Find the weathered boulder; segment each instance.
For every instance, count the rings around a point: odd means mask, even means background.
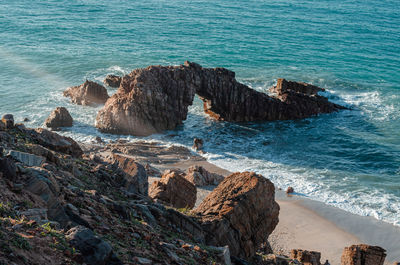
[[[171,205],[177,208],[193,208],[195,204],[197,195],[197,191],[195,186],[190,182],[184,178],[184,173],[174,170],[166,170],[159,181],[154,181],[149,190],[149,197],[155,200],[159,200],[166,203]]]
[[[11,151],[8,154],[9,156],[22,163],[29,166],[42,166],[46,159],[45,157],[35,155],[23,152],[13,150],[9,150]]]
[[[117,93],[112,96],[106,103],[103,109],[99,111],[96,120],[96,127],[105,132],[123,134],[144,135],[148,135],[165,130],[174,129],[186,119],[188,110],[188,106],[192,104],[195,92],[201,81],[200,77],[195,75],[192,71],[187,71],[187,67],[183,66],[149,66],[149,67],[135,70],[123,78]]]
[[[76,226],[67,231],[66,236],[67,241],[75,248],[79,250],[83,257],[84,262],[90,265],[96,265],[94,264],[103,265],[113,265],[122,264],[120,260],[116,257],[112,250],[111,245],[103,240],[99,237],[94,234],[91,230],[85,227],[81,226]]]
[[[192,166],[188,168],[187,173],[185,176],[185,178],[196,186],[197,186],[218,185],[224,178],[224,176],[218,174],[212,173],[211,173],[204,168],[200,166]]]
[[[386,250],[378,246],[372,246],[364,244],[357,245],[353,245],[349,247],[344,248],[341,259],[341,265],[383,265],[386,255]]]
[[[104,104],[109,97],[106,88],[99,84],[95,82],[86,80],[82,85],[78,86],[71,87],[64,91],[64,97],[70,97],[72,102],[79,105],[87,105]]]
[[[45,126],[51,128],[67,127],[71,127],[73,123],[73,119],[68,111],[65,107],[57,107],[50,115],[45,121]]]
[[[193,212],[198,214],[199,221],[202,223],[203,230],[207,232],[206,239],[206,243],[209,245],[221,246],[228,245],[232,255],[242,258],[247,258],[252,257],[259,248],[263,242],[266,242],[268,237],[275,228],[278,222],[279,206],[275,201],[275,189],[273,184],[266,178],[253,172],[244,172],[242,173],[234,173],[224,179],[204,200]]]
[[[79,157],[84,153],[80,147],[72,138],[68,137],[62,136],[54,132],[52,132],[42,128],[37,129],[26,129],[26,132],[30,134],[33,139],[39,144],[52,150],[58,152],[60,152],[71,155],[75,157]]]
[[[298,249],[293,249],[290,254],[290,258],[298,260],[301,264],[306,265],[321,265],[320,258],[321,258],[321,254],[320,252],[310,251]]]
[[[291,81],[287,81],[286,79],[281,78],[277,80],[277,85],[272,87],[271,87],[270,91],[279,94],[277,95],[281,95],[289,91],[301,93],[307,95],[317,95],[319,91],[320,92],[322,92],[326,90],[324,89],[307,83]]]
[[[14,127],[14,118],[12,114],[6,114],[2,117],[1,121],[3,124],[5,129],[10,129]]]
[[[280,86],[275,89],[278,95],[274,97],[252,89],[247,86],[236,81],[234,72],[221,68],[204,68],[195,63],[186,62],[182,66],[151,66],[141,69],[136,69],[122,79],[119,89],[106,103],[103,109],[99,111],[96,120],[96,127],[105,132],[122,134],[147,135],[165,130],[173,129],[186,119],[189,105],[193,102],[194,94],[197,93],[204,102],[204,111],[212,117],[218,120],[232,121],[283,120],[306,118],[321,113],[330,113],[344,108],[330,102],[325,98],[316,94],[318,88],[312,85],[296,83],[296,85],[282,81]]]
[[[128,175],[124,177],[117,177],[117,181],[128,190],[128,192],[134,193],[138,193],[148,196],[148,178],[146,170],[142,165],[134,161],[134,159],[120,154],[113,154],[114,161],[118,161],[119,167]]]
[[[119,87],[122,79],[120,76],[118,76],[110,74],[111,75],[107,75],[103,82],[105,84],[109,86],[110,87]]]

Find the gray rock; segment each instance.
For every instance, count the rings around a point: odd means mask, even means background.
[[[39,222],[43,220],[47,220],[48,218],[47,213],[47,209],[43,208],[33,208],[25,211],[19,212],[20,217],[21,216],[24,216],[31,220],[36,220],[34,221]]]
[[[23,152],[12,150],[10,150],[8,154],[10,156],[16,160],[19,161],[24,164],[31,167],[40,167],[45,162],[46,158],[44,157],[31,154]]]
[[[219,247],[208,246],[210,247],[207,247],[213,250],[217,253],[218,258],[218,262],[221,264],[226,265],[232,265],[230,255],[229,246]]]
[[[135,260],[140,264],[146,265],[150,265],[153,264],[151,260],[144,258],[138,257],[137,256]]]

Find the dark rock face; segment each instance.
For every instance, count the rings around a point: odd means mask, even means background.
[[[73,123],[73,119],[68,111],[65,107],[57,107],[50,115],[46,120],[45,122],[45,126],[50,128],[67,127],[71,127]]]
[[[148,194],[148,178],[146,170],[141,164],[137,163],[133,159],[123,155],[114,154],[114,160],[118,162],[119,166],[127,175],[125,178],[120,178],[116,180],[123,185],[128,191],[132,193],[138,193],[147,196]]]
[[[95,82],[86,80],[82,85],[78,86],[71,87],[64,91],[64,97],[70,97],[72,102],[79,105],[87,105],[104,104],[109,97],[106,88],[99,84]]]
[[[98,264],[99,265],[118,264],[122,264],[114,254],[111,245],[103,240],[97,236],[89,229],[82,226],[76,226],[68,231],[66,237],[70,244],[79,250],[82,254],[85,263],[92,265]]]
[[[195,204],[197,196],[197,191],[195,186],[190,182],[184,178],[184,173],[173,170],[166,170],[160,181],[154,181],[149,190],[149,197],[155,200],[159,200],[163,202],[171,205],[177,208],[193,208]]]
[[[12,114],[6,114],[2,117],[1,122],[2,122],[5,129],[10,129],[14,127],[14,118]]]
[[[306,265],[321,265],[320,258],[321,258],[321,254],[320,252],[310,251],[298,249],[293,249],[290,254],[290,258],[298,260],[301,264]]]
[[[274,90],[277,94],[276,98],[252,89],[247,86],[236,81],[234,72],[221,68],[204,68],[197,64],[186,61],[184,65],[176,66],[151,66],[141,69],[136,69],[122,79],[118,92],[107,101],[105,107],[97,114],[96,125],[102,131],[121,134],[147,135],[165,130],[173,129],[187,118],[188,106],[192,104],[195,92],[203,99],[205,112],[215,119],[236,122],[266,120],[285,120],[306,118],[321,113],[330,113],[344,108],[330,102],[325,98],[316,94],[321,89],[312,85],[281,80]]]
[[[228,245],[232,255],[241,258],[247,258],[252,257],[255,253],[267,239],[278,223],[279,206],[275,201],[275,189],[273,184],[265,178],[252,172],[246,172],[242,173],[235,173],[225,178],[213,192],[208,195],[200,205],[193,211],[199,215],[199,220],[202,224],[203,230],[207,232],[206,239],[206,243],[210,245],[221,246]]]
[[[383,265],[386,255],[386,250],[378,246],[373,246],[362,244],[358,245],[354,245],[345,248],[342,254],[341,261],[341,265]]]
[[[14,161],[11,159],[6,157],[4,158],[0,158],[0,173],[2,173],[3,177],[4,177],[11,180],[15,178],[16,176],[16,167]]]
[[[119,87],[121,82],[122,78],[118,76],[110,74],[111,75],[107,75],[103,82],[105,84],[109,86],[110,87]]]

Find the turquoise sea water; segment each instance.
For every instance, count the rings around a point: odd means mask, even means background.
[[[46,1],[0,1],[0,113],[13,113],[19,121],[29,116],[28,126],[40,126],[55,106],[67,106],[76,121],[73,127],[63,132],[79,140],[90,141],[97,134],[109,140],[118,136],[100,134],[93,126],[98,108],[71,105],[61,92],[71,85],[81,84],[86,78],[101,82],[108,73],[125,74],[136,68],[156,64],[181,64],[187,59],[208,67],[226,67],[236,72],[237,79],[258,90],[265,91],[280,77],[308,82],[327,88],[326,97],[354,109],[299,121],[234,124],[212,121],[203,114],[200,100],[196,100],[184,125],[176,130],[145,138],[189,146],[194,136],[205,139],[207,156],[211,162],[231,170],[253,170],[269,178],[280,188],[293,186],[298,193],[357,214],[371,216],[400,226],[400,10],[398,1],[384,0],[347,1],[332,0],[210,1],[203,0],[193,1],[177,0],[162,1],[92,0]]]

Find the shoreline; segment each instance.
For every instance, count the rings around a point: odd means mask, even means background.
[[[289,255],[290,250],[298,248],[301,249],[321,252],[321,263],[328,259],[331,265],[340,264],[340,259],[344,248],[356,244],[364,243],[370,245],[377,245],[383,247],[387,252],[385,264],[393,264],[393,262],[400,260],[400,249],[396,248],[400,245],[400,227],[376,219],[372,217],[360,216],[321,202],[300,196],[294,195],[287,196],[285,192],[275,187],[275,198],[281,208],[279,216],[279,223],[269,238],[270,243],[275,253],[279,253]],[[154,166],[161,170],[172,168],[178,168],[184,171],[190,166],[195,165],[203,166],[208,171],[226,176],[233,172],[213,164],[188,148],[186,148],[192,155],[186,160],[182,160],[171,163],[162,163]],[[196,207],[200,204],[203,199],[216,187],[214,186],[197,187],[198,193]],[[148,179],[150,183],[154,179]]]

